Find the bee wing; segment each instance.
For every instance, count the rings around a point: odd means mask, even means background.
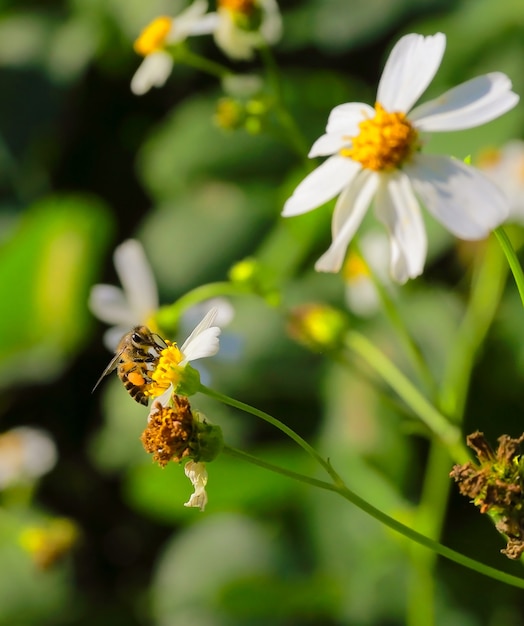
[[[94,392],[102,380],[106,376],[116,369],[121,359],[122,354],[124,350],[120,350],[111,360],[107,366],[102,373],[100,377],[93,388],[92,393]]]

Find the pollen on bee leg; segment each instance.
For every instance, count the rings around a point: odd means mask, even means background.
[[[195,420],[190,407],[189,401],[186,397],[173,395],[173,406],[164,406],[157,399],[153,404],[146,429],[141,436],[141,440],[146,451],[153,454],[153,460],[163,467],[171,460],[178,463],[184,458],[192,454],[191,446]]]
[[[127,378],[132,384],[133,385],[139,387],[143,386],[146,382],[143,376],[138,372],[129,372],[131,373],[127,374]]]

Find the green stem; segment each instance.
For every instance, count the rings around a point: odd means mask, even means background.
[[[507,274],[507,267],[497,245],[492,240],[488,244],[481,261],[477,266],[473,279],[468,306],[456,337],[452,343],[442,385],[440,405],[443,411],[457,422],[461,423],[464,412],[470,381],[476,355],[486,336],[492,324],[502,296]]]
[[[372,344],[366,337],[355,331],[351,331],[346,335],[345,344],[353,352],[365,360],[370,367],[383,378],[421,420],[446,446],[452,458],[457,462],[464,463],[469,459],[469,455],[461,440],[462,436],[460,430],[432,405],[381,351]]]
[[[505,255],[513,275],[523,305],[524,307],[524,274],[521,266],[514,249],[508,236],[503,227],[498,227],[494,232],[501,247]]]
[[[308,477],[290,470],[269,463],[242,451],[225,446],[224,452],[230,456],[240,459],[301,482],[329,491],[336,493],[381,523],[411,540],[438,554],[467,568],[509,585],[524,589],[524,579],[503,572],[467,557],[425,536],[391,517],[375,507],[349,489],[345,485],[337,475],[337,484],[331,484],[324,481]]]
[[[210,283],[197,287],[181,296],[177,301],[172,304],[161,307],[157,313],[156,320],[160,327],[168,331],[176,331],[181,316],[187,309],[200,303],[213,298],[238,295],[251,293],[247,287],[241,284],[224,281],[219,282]]]
[[[294,431],[286,425],[277,419],[266,413],[249,405],[211,389],[201,385],[199,391],[225,404],[239,409],[262,419],[275,427],[289,437],[317,462],[323,467],[333,480],[335,484],[343,484],[343,482],[334,470],[329,462],[322,457],[315,449]]]
[[[221,80],[229,76],[233,76],[235,73],[227,67],[219,63],[212,61],[193,52],[186,47],[179,44],[173,51],[173,56],[176,63],[185,64],[199,70],[216,77]]]
[[[438,440],[431,440],[430,449],[425,473],[421,499],[417,508],[414,524],[421,533],[435,540],[440,537],[446,515],[448,498],[451,484],[449,477],[450,457],[447,449]],[[414,544],[411,549],[411,562],[413,568],[408,585],[407,626],[417,626],[421,624],[432,626],[435,622],[435,584],[434,569],[436,562],[436,553],[421,549],[419,545]]]
[[[359,249],[359,254],[364,261],[380,299],[383,308],[397,334],[401,340],[417,374],[429,393],[433,398],[437,398],[437,389],[435,381],[426,361],[423,356],[421,351],[411,335],[395,303],[390,294],[378,278],[376,274],[366,260]]]

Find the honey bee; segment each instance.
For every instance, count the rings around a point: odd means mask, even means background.
[[[137,326],[122,337],[115,351],[115,355],[103,372],[93,389],[96,389],[104,377],[116,369],[118,376],[131,396],[135,401],[147,406],[148,398],[145,392],[152,381],[149,373],[156,367],[161,351],[168,346],[161,337],[145,326]]]

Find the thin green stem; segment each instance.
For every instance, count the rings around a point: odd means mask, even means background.
[[[506,232],[502,227],[498,227],[494,232],[501,247],[505,255],[513,275],[523,305],[524,307],[524,274],[516,253]]]
[[[430,444],[429,454],[424,479],[422,493],[414,521],[414,526],[423,534],[437,541],[440,536],[446,515],[448,498],[451,484],[449,477],[450,458],[448,451],[440,441],[433,439]],[[435,579],[433,571],[436,563],[436,553],[421,549],[419,545],[413,544],[411,551],[411,561],[413,568],[408,586],[407,626],[417,626],[421,624],[432,626],[435,622]]]
[[[173,56],[176,62],[187,65],[216,77],[221,80],[229,76],[233,76],[235,73],[227,67],[219,63],[210,60],[193,52],[185,46],[178,45],[173,51]]]
[[[384,379],[388,384],[422,421],[447,447],[451,456],[455,461],[463,463],[469,459],[469,455],[461,440],[461,431],[432,405],[386,356],[363,335],[353,330],[346,335],[345,344],[348,349],[365,360],[370,367]]]
[[[396,520],[372,505],[349,489],[345,485],[337,474],[337,485],[313,478],[308,477],[298,473],[272,464],[237,449],[227,447],[223,450],[228,455],[251,463],[301,482],[329,491],[336,493],[381,523],[409,539],[446,558],[474,571],[509,585],[524,589],[524,579],[503,572],[467,557],[427,537]]]
[[[477,353],[485,338],[492,324],[502,296],[507,274],[507,266],[496,244],[490,240],[480,262],[477,265],[472,283],[471,292],[466,312],[456,336],[450,348],[450,352],[442,384],[440,405],[443,411],[458,423],[462,422],[472,371]]]
[[[403,344],[416,372],[432,398],[437,398],[437,389],[435,381],[426,361],[423,356],[419,347],[411,335],[395,303],[390,294],[379,279],[373,269],[367,262],[359,250],[360,257],[364,259],[367,269],[379,296],[383,309],[385,313]]]
[[[197,287],[181,296],[177,301],[172,304],[161,307],[156,316],[156,321],[162,329],[175,331],[181,316],[187,309],[200,303],[213,298],[228,296],[232,296],[251,293],[248,287],[241,284],[227,281],[223,281],[206,284]]]
[[[290,428],[279,420],[268,414],[247,404],[227,396],[209,388],[201,384],[199,391],[225,404],[239,409],[260,418],[278,429],[289,437],[317,462],[323,467],[333,480],[335,484],[343,484],[342,480],[334,470],[329,462],[322,457],[312,446]]]

